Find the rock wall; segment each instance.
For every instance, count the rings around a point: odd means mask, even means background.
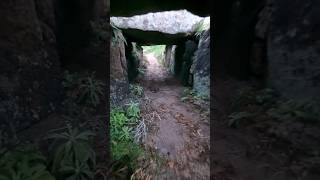
[[[125,51],[127,62],[127,68],[129,81],[132,81],[136,79],[139,74],[139,70],[137,69],[143,64],[141,63],[143,60],[143,50],[141,46],[136,43],[131,43],[130,41],[125,47]]]
[[[93,20],[103,13],[94,15],[93,10],[99,5],[102,0],[88,1],[90,0],[80,1],[44,0],[32,0],[28,1],[20,0],[4,0],[0,2],[0,14],[1,18],[0,25],[0,116],[0,128],[5,130],[10,134],[28,127],[33,124],[47,117],[59,109],[63,96],[61,81],[61,66],[62,62],[61,55],[73,53],[72,49],[77,49],[77,43],[79,39],[82,43],[81,33],[89,31],[88,26],[90,20]],[[84,16],[75,17],[77,13]],[[61,41],[67,36],[66,41]],[[69,12],[70,9],[75,10]],[[74,32],[82,32],[78,34]]]
[[[189,40],[185,42],[185,49],[182,59],[183,57],[183,62],[182,64],[180,77],[183,85],[187,86],[191,85],[192,87],[193,81],[192,83],[193,79],[191,73],[190,75],[190,70],[192,63],[193,65],[193,61],[192,59],[196,50],[197,50],[197,45],[195,41]]]
[[[206,96],[209,97],[210,93],[210,29],[206,31],[205,31],[201,34],[197,50],[194,56],[193,63],[190,70],[191,74],[193,74],[193,89],[200,95]]]
[[[174,45],[167,45],[165,49],[165,52],[164,65],[169,71],[172,74],[174,74],[175,58],[175,52],[176,46]]]
[[[234,78],[243,80],[256,79],[261,83],[261,87],[270,87],[275,89],[280,93],[285,96],[298,99],[318,96],[320,93],[320,60],[320,52],[319,48],[320,38],[319,34],[320,30],[320,15],[319,11],[320,7],[320,2],[311,0],[303,1],[276,0],[254,1],[242,0],[238,1],[227,1],[215,7],[216,16],[215,20],[216,24],[214,48],[215,63],[213,71],[216,77],[223,78]]]
[[[275,88],[284,95],[290,97],[299,98],[316,97],[320,95],[320,10],[320,2],[311,0],[301,1],[291,1],[287,0],[275,1],[273,0],[268,2],[265,8],[261,13],[260,24],[258,22],[256,34],[262,38],[266,37],[267,49],[268,75],[267,80],[268,85]]]
[[[0,111],[0,125],[11,133],[13,133],[27,127],[36,122],[44,118],[57,109],[61,99],[60,68],[59,56],[56,49],[55,20],[53,0],[30,0],[32,1],[17,0],[13,1],[9,0],[4,0],[0,2],[0,14],[1,18],[0,25]]]
[[[116,43],[112,43],[112,44],[110,48],[110,102],[111,106],[113,106],[120,105],[122,101],[126,98],[128,93],[129,93],[129,84],[127,68],[127,62],[125,52],[125,47],[124,42],[120,42]]]

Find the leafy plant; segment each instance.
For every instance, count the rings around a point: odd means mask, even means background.
[[[65,88],[69,88],[74,86],[77,85],[77,80],[79,79],[79,75],[75,73],[70,73],[69,71],[65,71],[64,74],[64,78],[62,83]]]
[[[1,150],[0,153],[0,179],[3,180],[56,180],[50,173],[47,169],[45,157],[41,155],[41,153],[37,151],[30,149],[20,149],[22,148],[11,151]]]
[[[132,118],[135,120],[137,120],[138,119],[140,115],[140,111],[139,104],[137,103],[132,102],[126,105],[128,106],[127,109],[127,117],[128,115],[129,119],[133,119]]]
[[[238,127],[240,121],[246,119],[250,118],[254,115],[252,113],[246,112],[236,112],[234,113],[233,113],[230,115],[229,116],[228,126],[233,127]]]
[[[112,168],[114,172],[119,172],[112,175],[115,179],[121,179],[126,177],[122,177],[124,171],[131,171],[135,168],[136,159],[141,155],[142,151],[138,144],[134,143],[133,138],[133,127],[136,123],[140,115],[139,103],[130,102],[127,106],[126,111],[122,108],[118,107],[111,110],[110,115],[110,123],[111,145],[111,151],[112,157],[118,162]]]
[[[267,88],[268,89],[263,89],[257,92],[257,95],[256,93],[255,99],[256,103],[261,104],[265,104],[274,103],[274,101],[273,101],[277,94],[276,94],[275,90]]]
[[[199,93],[190,88],[185,88],[182,94],[181,101],[192,100],[207,100],[210,98],[207,95]]]
[[[135,84],[130,84],[130,89],[132,93],[140,97],[143,95],[143,87],[140,86]]]
[[[143,76],[144,75],[146,70],[144,68],[140,68],[139,66],[138,70],[139,74]]]
[[[210,27],[210,20],[208,21],[207,19],[203,19],[201,20],[197,23],[194,25],[194,28],[195,36],[198,37],[202,34],[202,32],[209,29]]]
[[[94,71],[92,74],[80,80],[80,86],[79,84],[80,94],[80,100],[84,100],[86,102],[95,106],[97,106],[100,102],[100,97],[104,95],[103,90],[104,90],[103,88],[105,85],[102,81],[95,79],[94,75]]]
[[[48,139],[54,139],[53,148],[54,148],[52,160],[52,172],[59,175],[64,177],[68,176],[68,179],[73,179],[77,180],[84,179],[92,179],[93,173],[89,167],[94,168],[95,164],[95,154],[94,150],[90,146],[90,137],[95,135],[90,131],[80,131],[79,129],[68,126],[67,131],[60,133],[53,133],[48,136]]]
[[[301,101],[293,100],[289,100],[279,103],[276,107],[269,110],[268,113],[270,116],[282,121],[287,120],[301,120],[309,122],[315,122],[320,120],[320,105],[319,101],[315,99],[313,100],[308,99],[308,100]]]

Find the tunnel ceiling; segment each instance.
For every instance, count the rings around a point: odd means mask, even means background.
[[[137,29],[122,29],[123,33],[128,41],[140,43],[138,44],[143,45],[166,45],[177,44],[178,42],[186,40],[192,37],[185,33],[181,33],[173,34],[164,33],[156,31],[145,31]]]
[[[122,29],[123,33],[128,40],[131,41],[137,42],[141,44],[174,44],[180,41],[184,40],[194,33],[196,25],[202,21],[207,22],[208,18],[199,17],[185,10],[178,11],[170,11],[155,13],[150,13],[143,15],[139,15],[131,17],[111,17],[111,22],[116,26]]]
[[[210,0],[160,0],[162,1],[156,0],[110,0],[110,6],[111,16],[131,16],[153,12],[169,11],[174,10],[180,10],[185,9],[194,14],[200,16],[204,17],[206,16],[210,16]]]

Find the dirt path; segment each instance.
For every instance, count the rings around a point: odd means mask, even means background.
[[[209,179],[210,171],[209,164],[209,139],[210,133],[209,124],[209,120],[201,116],[200,111],[192,104],[186,103],[181,101],[181,96],[184,88],[177,80],[166,72],[158,63],[152,54],[148,54],[147,57],[149,63],[145,77],[140,82],[144,88],[146,97],[150,100],[150,107],[159,116],[150,124],[145,144],[149,147],[165,157],[166,161],[165,165],[161,169],[159,175],[153,175],[153,179]]]

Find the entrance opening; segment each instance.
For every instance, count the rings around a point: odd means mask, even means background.
[[[126,64],[122,66],[128,78],[129,90],[123,99],[124,103],[114,106],[111,110],[111,140],[114,142],[111,149],[113,159],[129,169],[127,173],[138,179],[149,177],[160,179],[177,179],[181,178],[202,179],[209,179],[210,174],[209,163],[209,91],[210,39],[208,18],[201,18],[183,10],[176,11],[153,13],[126,18],[122,17],[112,17],[111,22],[121,30],[126,42],[124,46],[118,45],[119,50],[124,47]],[[123,60],[111,59],[116,62],[124,62]],[[128,135],[126,139],[121,138],[124,134]],[[129,157],[129,164],[127,159],[122,158]]]

